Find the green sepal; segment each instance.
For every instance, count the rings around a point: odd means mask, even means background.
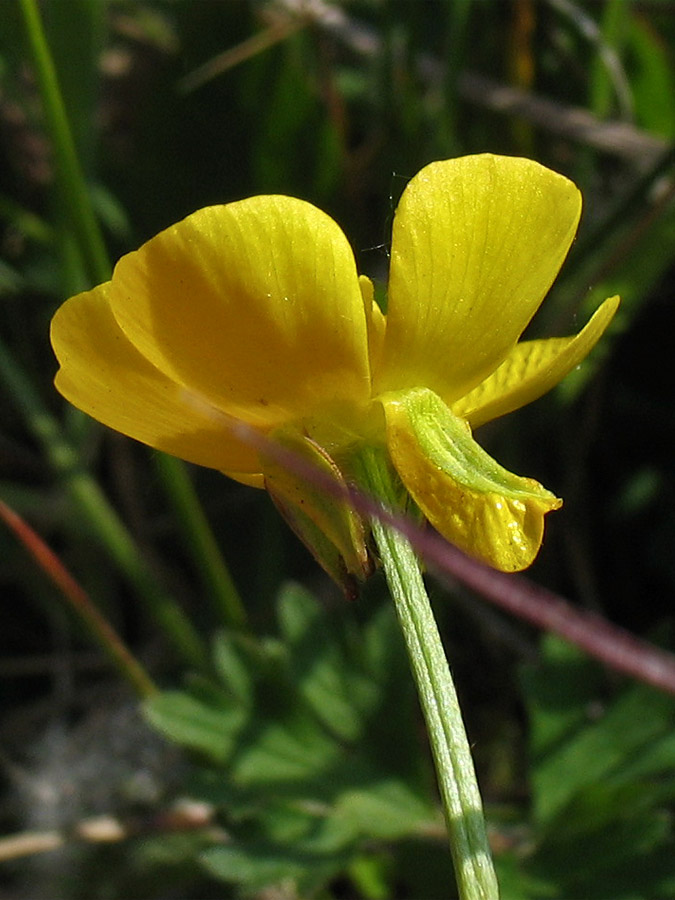
[[[426,388],[385,394],[381,397],[386,419],[387,445],[391,459],[404,485],[430,522],[450,541],[469,554],[503,571],[516,571],[527,567],[534,559],[542,541],[544,514],[560,506],[562,501],[534,480],[515,475],[498,464],[474,439],[466,421],[454,415],[438,395]]]
[[[327,573],[342,587],[348,597],[356,595],[356,581],[364,581],[372,571],[372,562],[368,552],[365,527],[360,517],[347,502],[326,494],[321,487],[285,468],[268,456],[263,459],[265,486],[277,507],[291,528],[307,547]],[[270,435],[273,439],[334,480],[343,487],[347,486],[340,468],[322,447],[310,438],[296,431],[284,430]]]

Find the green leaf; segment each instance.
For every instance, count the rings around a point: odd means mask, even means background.
[[[145,712],[149,721],[172,741],[184,747],[203,753],[217,763],[225,761],[231,754],[247,717],[244,711],[233,706],[228,708],[218,708],[199,701],[188,694],[176,691],[170,691],[155,696],[145,704]]]
[[[289,896],[309,896],[308,891],[337,874],[347,861],[343,858],[332,855],[321,858],[295,849],[262,842],[252,843],[245,846],[223,847],[205,851],[201,857],[203,863],[212,874],[224,881],[243,885],[248,892],[260,891],[273,885],[282,884],[286,886],[286,892],[294,883],[303,894],[293,893]]]
[[[213,660],[216,671],[223,683],[241,705],[249,708],[253,702],[254,694],[254,675],[256,668],[252,658],[254,654],[255,641],[239,635],[229,633],[217,635],[213,643]]]
[[[521,853],[510,851],[496,855],[495,863],[500,889],[500,900],[552,900],[559,897],[559,892],[553,880],[545,876],[542,878],[533,873],[527,859],[523,860]]]
[[[312,718],[300,709],[289,714],[281,721],[257,719],[246,734],[247,742],[240,744],[232,773],[243,785],[273,785],[304,781],[319,778],[336,763],[340,754],[340,747],[321,730]]]
[[[531,726],[530,747],[536,761],[544,758],[558,746],[587,725],[590,708],[602,694],[604,682],[601,672],[593,662],[572,645],[554,636],[548,635],[542,639],[541,648],[544,659],[540,665],[523,667],[521,675]]]
[[[675,710],[673,698],[641,685],[630,685],[613,699],[606,699],[607,681],[599,668],[555,638],[543,640],[543,660],[537,668],[529,667],[523,680],[532,726],[532,741],[535,749],[531,779],[535,820],[531,840],[535,849],[526,864],[526,875],[535,874],[543,883],[556,887],[552,896],[573,900],[607,900],[658,900],[671,894],[675,843],[669,811],[675,790],[675,737],[672,732]],[[663,864],[670,855],[670,867]],[[542,891],[534,897],[549,895]]]
[[[622,768],[661,737],[666,729],[672,729],[672,722],[675,716],[675,704],[670,697],[646,688],[636,687],[626,693],[605,711],[598,711],[599,719],[590,723],[575,736],[548,754],[537,767],[533,777],[537,797],[535,806],[536,816],[541,821],[546,821],[555,815],[583,788],[589,787],[604,778],[622,779]]]
[[[635,16],[632,21],[628,39],[628,52],[632,70],[631,86],[633,90],[636,112],[639,124],[647,130],[671,139],[675,136],[675,74],[672,63],[672,49],[658,32],[639,17]]]
[[[317,718],[334,734],[343,740],[356,741],[362,733],[364,725],[363,711],[372,708],[379,692],[373,682],[355,669],[354,660],[348,659],[339,637],[345,632],[323,612],[314,598],[297,586],[288,586],[280,595],[278,609],[280,629],[290,648],[290,663],[300,691]]]
[[[439,809],[431,805],[428,801],[412,791],[409,786],[399,780],[387,780],[366,785],[362,788],[345,791],[338,800],[337,811],[343,818],[351,823],[356,831],[366,837],[387,840],[394,840],[419,834],[435,826],[442,829],[442,818]]]

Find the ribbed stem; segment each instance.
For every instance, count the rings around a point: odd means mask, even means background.
[[[406,538],[390,526],[373,519],[372,530],[401,625],[429,736],[444,810],[459,893],[461,900],[498,900],[499,892],[486,833],[483,809],[468,741],[454,685],[422,577],[418,558]],[[359,477],[364,488],[393,510],[398,506],[395,477],[384,454],[370,449],[361,452],[358,461]]]

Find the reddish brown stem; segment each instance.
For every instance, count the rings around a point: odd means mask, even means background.
[[[140,696],[145,697],[157,691],[152,681],[113,628],[101,614],[83,589],[44,541],[20,516],[0,500],[0,516],[59,590],[119,670],[133,686]]]
[[[459,581],[491,602],[542,629],[556,634],[579,647],[608,666],[675,695],[675,656],[635,636],[598,615],[578,608],[562,597],[522,576],[502,573],[471,558],[436,534],[423,528],[406,516],[386,509],[375,499],[352,487],[346,488],[291,451],[270,440],[248,425],[233,420],[231,427],[236,436],[336,498],[350,500],[354,508],[365,517],[376,517],[405,535],[418,554],[436,570]]]

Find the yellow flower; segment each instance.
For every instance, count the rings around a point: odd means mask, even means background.
[[[526,159],[480,155],[429,164],[409,183],[398,206],[393,227],[387,315],[380,313],[369,279],[358,277],[352,250],[336,222],[307,202],[284,196],[261,196],[197,211],[119,260],[111,281],[71,298],[55,313],[51,339],[60,364],[55,386],[68,400],[103,423],[146,444],[268,490],[292,524],[336,578],[342,569],[361,577],[368,569],[363,526],[357,516],[284,470],[232,433],[231,420],[241,420],[295,449],[340,481],[353,475],[350,464],[363,446],[384,446],[408,494],[440,532],[467,552],[503,570],[514,571],[530,565],[542,541],[544,515],[562,502],[536,482],[506,472],[474,442],[470,429],[526,404],[550,389],[586,356],[614,316],[619,298],[606,300],[579,335],[564,338],[517,342],[554,280],[576,232],[581,209],[580,193],[568,179]]]

